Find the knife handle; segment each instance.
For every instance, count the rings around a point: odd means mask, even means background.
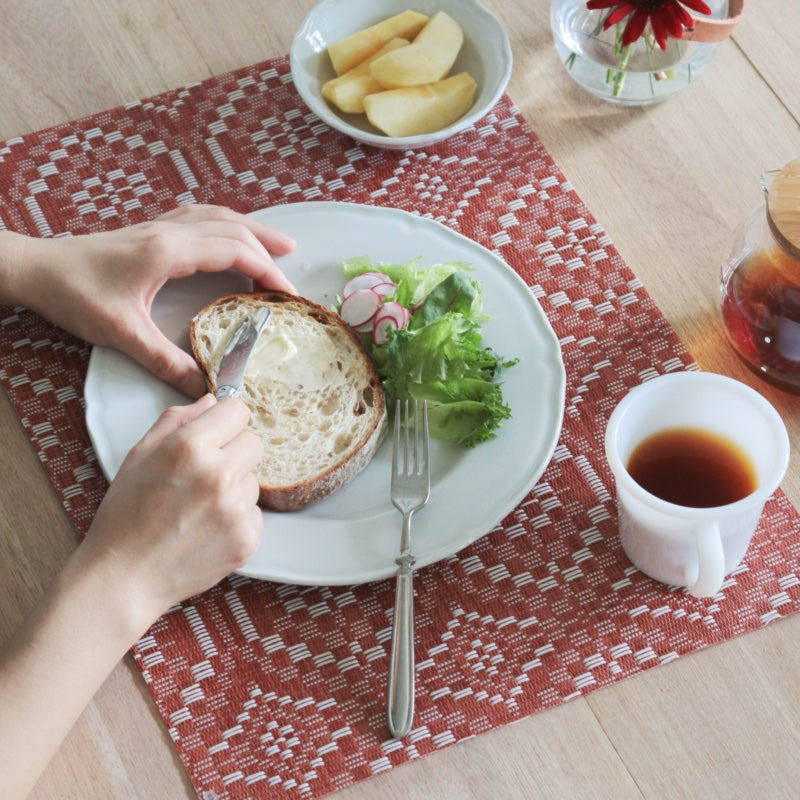
[[[216,396],[217,400],[229,397],[239,397],[239,389],[232,385],[224,385],[218,388]]]

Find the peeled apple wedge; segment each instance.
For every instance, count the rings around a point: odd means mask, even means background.
[[[410,42],[406,39],[400,38],[394,38],[385,45],[373,56],[369,57],[352,69],[341,75],[326,82],[321,89],[323,97],[342,111],[346,113],[364,113],[363,99],[366,95],[381,91],[383,87],[375,80],[370,70],[370,65],[375,58],[399,48],[409,46]]]
[[[434,14],[408,47],[382,56],[371,63],[372,75],[382,87],[390,89],[434,83],[446,77],[455,61],[463,43],[463,31],[460,25],[445,12],[441,11]]]
[[[391,137],[408,137],[438,131],[459,119],[472,105],[478,84],[469,73],[464,72],[431,84],[393,89],[368,95],[364,99],[365,110],[370,123]]]
[[[412,10],[406,10],[331,44],[327,49],[336,75],[342,75],[372,55],[393,38],[405,38],[411,40],[422,30],[429,18],[425,15]]]

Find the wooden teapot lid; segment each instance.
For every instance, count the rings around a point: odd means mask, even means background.
[[[786,164],[775,177],[768,191],[767,204],[769,222],[774,234],[791,252],[794,256],[800,258],[800,157]]]

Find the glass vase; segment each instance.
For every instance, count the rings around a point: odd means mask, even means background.
[[[551,0],[551,25],[558,54],[568,73],[580,86],[596,97],[622,105],[645,106],[661,102],[681,92],[705,73],[719,44],[729,33],[744,11],[744,0],[706,0],[713,13],[680,39],[669,37],[665,51],[655,41],[648,26],[643,36],[624,48],[621,39],[626,20],[603,31],[603,23],[611,10],[590,10],[586,8],[586,0]]]

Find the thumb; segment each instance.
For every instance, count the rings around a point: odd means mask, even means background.
[[[157,378],[167,383],[192,398],[198,398],[206,392],[205,378],[193,357],[168,339],[149,316],[142,320],[135,336],[125,344],[124,350]]]

